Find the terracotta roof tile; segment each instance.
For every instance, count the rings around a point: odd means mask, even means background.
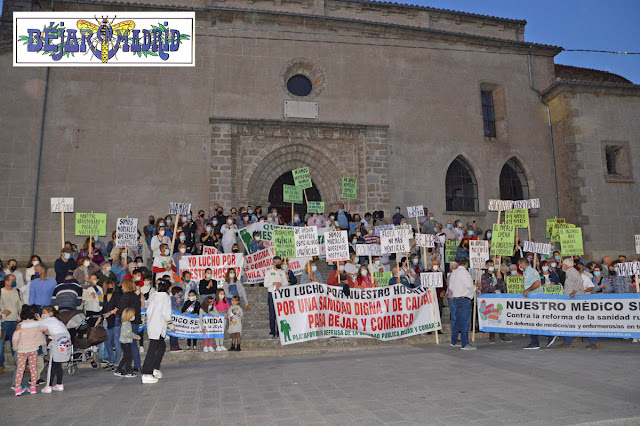
[[[554,64],[555,72],[556,79],[571,81],[579,81],[601,83],[630,84],[634,84],[631,81],[619,75],[606,71],[580,67],[558,64]]]

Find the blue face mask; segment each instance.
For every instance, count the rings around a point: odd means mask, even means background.
[[[433,228],[434,232],[438,232],[437,228],[433,227],[435,228]]]
[[[95,241],[99,241],[99,236],[95,236],[94,239]]]
[[[300,218],[298,217],[296,217],[294,218],[295,222],[299,222],[300,220]]]
[[[559,261],[561,260],[561,256],[555,256],[555,259]]]
[[[487,238],[491,238],[492,237],[492,233],[487,233]]]
[[[181,237],[180,235],[180,241],[184,241],[186,240],[186,236],[182,235]]]
[[[452,224],[447,224],[447,228],[451,229],[452,228]]]
[[[170,253],[170,250],[169,249],[165,249],[164,253],[167,257]]]
[[[547,266],[543,266],[542,269],[545,273],[546,272],[549,270],[549,267]]]
[[[11,287],[14,288],[16,287],[17,283],[16,281],[12,281],[11,283]]]
[[[599,271],[594,271],[594,276],[598,277],[601,276],[601,272]]]
[[[107,274],[111,272],[112,268],[111,266],[107,266],[106,269]]]
[[[207,227],[206,230],[209,232],[211,232],[212,228],[211,227]]]
[[[469,231],[468,234],[468,236],[473,236],[474,234],[474,232],[473,231]]]
[[[64,257],[66,258],[64,259],[68,259],[66,260],[70,259],[71,255],[70,253],[65,253]]]
[[[172,222],[171,218],[170,220],[169,218],[167,221],[167,224],[171,224]]]
[[[277,217],[278,215],[277,211],[276,213],[275,211],[273,214],[274,217]]]
[[[510,271],[511,275],[515,276],[517,274],[517,270],[512,270]]]
[[[359,238],[361,236],[361,232],[357,232],[356,234]]]
[[[253,210],[248,210],[248,213],[251,214],[253,213]]]
[[[419,259],[415,258],[413,260],[413,264],[416,265],[419,263]]]

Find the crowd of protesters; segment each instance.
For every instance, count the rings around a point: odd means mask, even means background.
[[[32,345],[42,342],[43,320],[56,317],[58,311],[83,310],[90,325],[105,327],[109,339],[99,346],[98,356],[104,368],[121,377],[134,377],[141,371],[143,383],[154,383],[162,378],[160,367],[165,348],[164,338],[168,337],[170,351],[195,350],[201,340],[203,352],[240,351],[242,307],[249,308],[243,276],[237,277],[233,268],[229,268],[223,280],[215,280],[211,270],[205,271],[205,279],[194,281],[188,271],[180,271],[179,262],[183,257],[202,254],[204,246],[214,247],[223,253],[253,253],[266,247],[256,231],[247,249],[237,231],[257,222],[294,226],[312,226],[348,231],[350,259],[345,262],[328,262],[329,272],[325,282],[319,267],[321,259],[312,258],[299,278],[287,269],[287,259],[273,257],[273,269],[266,274],[263,285],[267,288],[271,339],[278,336],[272,293],[283,286],[314,282],[343,287],[345,293],[354,288],[369,288],[379,286],[373,273],[389,271],[393,274],[387,285],[403,285],[414,288],[420,285],[420,272],[442,272],[444,287],[437,289],[439,309],[449,306],[452,326],[451,346],[461,345],[462,350],[474,350],[468,339],[474,293],[506,293],[505,276],[523,275],[525,286],[524,296],[539,293],[548,285],[561,285],[566,295],[637,292],[637,286],[630,277],[616,276],[616,263],[628,261],[623,255],[614,260],[607,256],[595,263],[577,256],[563,258],[558,250],[541,258],[523,251],[520,239],[516,237],[512,256],[488,259],[479,279],[473,280],[469,270],[469,240],[483,239],[491,243],[491,229],[483,231],[476,222],[449,221],[440,224],[426,208],[423,215],[408,222],[397,206],[389,222],[381,211],[362,214],[346,212],[342,204],[336,212],[301,215],[296,212],[289,223],[285,223],[276,209],[263,210],[262,206],[231,208],[228,215],[217,203],[210,215],[201,210],[195,215],[149,217],[139,236],[137,247],[126,249],[115,247],[115,230],[107,243],[97,236],[86,238],[79,247],[68,240],[50,269],[36,254],[27,263],[24,275],[15,259],[8,260],[6,269],[0,266],[0,309],[3,335],[0,347],[0,374],[4,372],[6,341],[15,352],[19,370],[36,362],[36,371],[42,371],[41,351],[34,358]],[[415,224],[413,233],[434,234],[435,246],[424,251],[414,245],[408,254],[375,256],[371,259],[356,255],[357,244],[379,244],[376,226]],[[182,349],[178,338],[167,336],[167,330],[172,328],[171,310],[193,315],[228,315],[227,322],[232,339],[231,349],[226,349],[223,339],[185,339],[186,346]],[[35,385],[46,384],[44,393],[63,389],[60,373],[56,384],[38,379],[30,366],[33,385],[26,389],[32,393]],[[146,309],[148,345],[144,365],[140,355],[144,350],[144,333],[140,330],[142,309]],[[445,243],[453,240],[458,247],[455,261],[445,262]],[[530,344],[524,349],[540,349],[539,336],[532,335]],[[560,348],[572,348],[572,338],[565,337]],[[589,348],[599,348],[598,338],[590,338]],[[35,324],[27,330],[21,330],[19,322]],[[16,375],[16,395],[23,392]],[[510,342],[508,335],[499,334],[501,341]],[[495,333],[489,333],[490,342],[495,343]],[[549,338],[547,347],[551,346],[555,338]]]

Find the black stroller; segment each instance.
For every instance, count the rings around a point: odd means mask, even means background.
[[[97,346],[101,343],[107,340],[106,330],[100,326],[100,317],[87,317],[83,311],[77,310],[60,312],[60,318],[68,330],[71,338],[72,346],[72,356],[67,365],[67,370],[70,375],[74,375],[77,370],[77,362],[83,362],[90,361],[93,368],[98,368],[98,351]]]

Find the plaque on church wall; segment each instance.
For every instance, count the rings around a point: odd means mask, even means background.
[[[318,102],[292,101],[284,101],[284,116],[287,118],[318,118]]]

